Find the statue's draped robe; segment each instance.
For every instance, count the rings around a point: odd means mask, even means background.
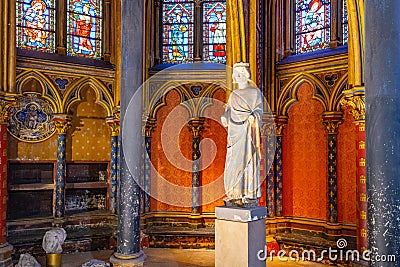
[[[226,110],[223,116],[225,117],[228,124],[228,139],[227,150],[224,174],[224,182],[225,192],[228,199],[256,199],[261,196],[260,179],[260,130],[263,107],[263,103],[261,93],[258,88],[252,87],[245,89],[237,89],[230,94]],[[253,123],[250,123],[249,118],[252,114],[255,118]]]

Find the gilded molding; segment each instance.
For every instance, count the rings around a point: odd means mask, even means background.
[[[60,134],[66,134],[67,131],[71,125],[71,123],[70,116],[62,114],[58,114],[54,116],[53,121],[54,124],[56,128],[57,133]]]
[[[359,122],[361,121],[365,121],[365,95],[348,95],[350,96],[345,96],[340,102],[343,108],[344,107],[350,107],[352,108],[350,112],[353,116],[355,120]]]
[[[203,118],[196,118],[191,120],[190,120],[188,124],[188,127],[192,134],[192,137],[195,138],[200,138],[201,131],[205,128],[204,127],[205,119]]]
[[[144,128],[145,126],[144,132],[145,130],[145,137],[151,138],[152,137],[152,133],[154,129],[156,126],[156,120],[152,119],[148,119],[146,122]]]
[[[9,109],[12,104],[3,100],[0,100],[0,124],[8,124],[9,118]]]
[[[120,107],[118,106],[113,109],[113,116],[111,117],[106,118],[106,122],[111,129],[112,133],[112,136],[119,136],[120,132]]]
[[[279,117],[275,120],[276,126],[276,136],[283,136],[283,131],[285,126],[287,125],[288,121],[288,117],[284,116],[280,117]]]
[[[343,116],[342,112],[325,112],[323,115],[323,124],[325,127],[328,134],[338,134],[338,130],[339,126],[343,121],[342,116],[343,118]]]

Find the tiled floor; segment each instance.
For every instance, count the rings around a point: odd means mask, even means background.
[[[143,250],[147,256],[144,266],[147,267],[210,267],[214,266],[214,250],[195,250],[151,248]],[[96,251],[92,252],[88,252],[72,254],[67,254],[62,256],[63,263],[62,267],[79,267],[84,263],[92,259],[96,259],[108,261],[113,252],[111,251]],[[301,266],[314,267],[325,266],[325,265],[309,262],[290,262],[292,261],[285,262],[279,261],[276,257],[271,261],[267,260],[267,267],[282,267],[295,266],[293,267]],[[42,266],[46,266],[44,258],[40,258],[39,260]]]

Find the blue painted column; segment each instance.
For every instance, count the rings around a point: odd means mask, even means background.
[[[141,86],[143,82],[143,44],[144,36],[143,32],[144,26],[144,0],[121,0],[121,4],[117,6],[116,14],[118,29],[116,36],[117,51],[116,78],[119,83],[117,87],[120,91],[120,112],[121,116],[120,125],[121,138],[120,157],[120,175],[118,183],[118,234],[116,251],[110,259],[114,267],[143,266],[145,256],[140,246],[140,188],[138,184],[142,178],[143,162],[142,158],[144,140],[142,132],[142,117],[143,109]]]
[[[204,128],[204,122],[205,122],[204,118],[197,118],[189,121],[188,127],[192,134],[192,212],[191,210],[192,215],[199,215],[201,212],[201,194],[200,190],[201,182],[201,178],[200,149],[199,145],[200,145],[201,132]]]
[[[150,212],[150,204],[151,196],[150,198],[151,186],[151,142],[152,132],[154,128],[156,123],[154,119],[148,119],[145,124],[145,140],[144,161],[144,197],[143,195],[144,203],[144,212]]]
[[[276,141],[271,139],[276,137],[267,136],[266,139],[266,165],[271,167],[270,168],[267,175],[266,189],[267,203],[267,214],[268,218],[272,218],[275,217],[275,172],[274,170],[275,166],[274,161],[275,153],[271,155],[272,151],[275,151],[276,145]]]
[[[400,266],[400,149],[400,53],[400,44],[399,40],[400,32],[398,25],[400,20],[400,0],[364,0],[365,10],[365,64],[366,128],[366,147],[368,226],[369,248],[376,255],[396,255],[396,262],[372,262],[372,266]]]
[[[338,223],[338,209],[337,186],[337,140],[338,128],[342,121],[342,112],[327,112],[323,114],[323,124],[325,125],[328,135],[327,144],[328,148],[327,161],[328,162],[327,169],[327,190],[328,194],[327,198],[328,202],[328,222],[333,223]]]
[[[276,147],[274,167],[275,167],[274,171],[275,179],[275,216],[280,217],[283,215],[282,199],[283,199],[283,172],[282,149],[282,143],[284,126],[287,124],[287,117],[281,117],[276,119]]]
[[[110,127],[112,132],[111,135],[111,153],[110,157],[111,159],[110,168],[111,174],[110,172],[110,177],[109,194],[110,196],[109,201],[110,211],[113,215],[117,213],[117,197],[118,179],[119,165],[118,161],[119,157],[119,133],[120,129],[119,114],[119,110],[114,113],[114,117],[107,118],[107,122]]]
[[[266,201],[267,215],[268,218],[272,218],[275,217],[275,185],[274,162],[276,146],[276,128],[273,116],[264,116],[263,121],[261,132],[261,137],[263,145],[262,153],[264,158],[264,170],[261,177],[266,178],[265,187],[261,190],[265,190]],[[260,169],[263,170],[263,168]]]
[[[58,134],[57,147],[57,152],[56,175],[56,191],[55,196],[54,215],[55,219],[59,220],[65,217],[65,190],[66,168],[66,133],[70,125],[71,125],[69,117],[66,115],[55,115],[53,121],[55,125]]]

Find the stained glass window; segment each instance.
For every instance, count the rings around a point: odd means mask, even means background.
[[[47,52],[55,52],[55,0],[16,0],[16,16],[17,30],[16,37],[17,47]]]
[[[226,6],[225,1],[210,1],[203,3],[203,60],[212,62],[225,63],[226,61]]]
[[[348,14],[346,0],[343,0],[342,5],[343,5],[342,8],[342,34],[343,44],[347,43],[348,41]]]
[[[330,0],[296,0],[295,13],[295,45],[296,53],[303,53],[323,49],[329,47],[330,37],[331,13],[331,6]]]
[[[102,0],[67,0],[67,51],[68,55],[73,55],[93,58],[97,59],[101,59],[101,51],[102,47],[101,43],[102,29]]]
[[[162,37],[163,63],[180,63],[191,62],[193,59],[193,21],[194,5],[193,1],[177,0],[165,0],[163,3],[162,13],[163,35]]]

